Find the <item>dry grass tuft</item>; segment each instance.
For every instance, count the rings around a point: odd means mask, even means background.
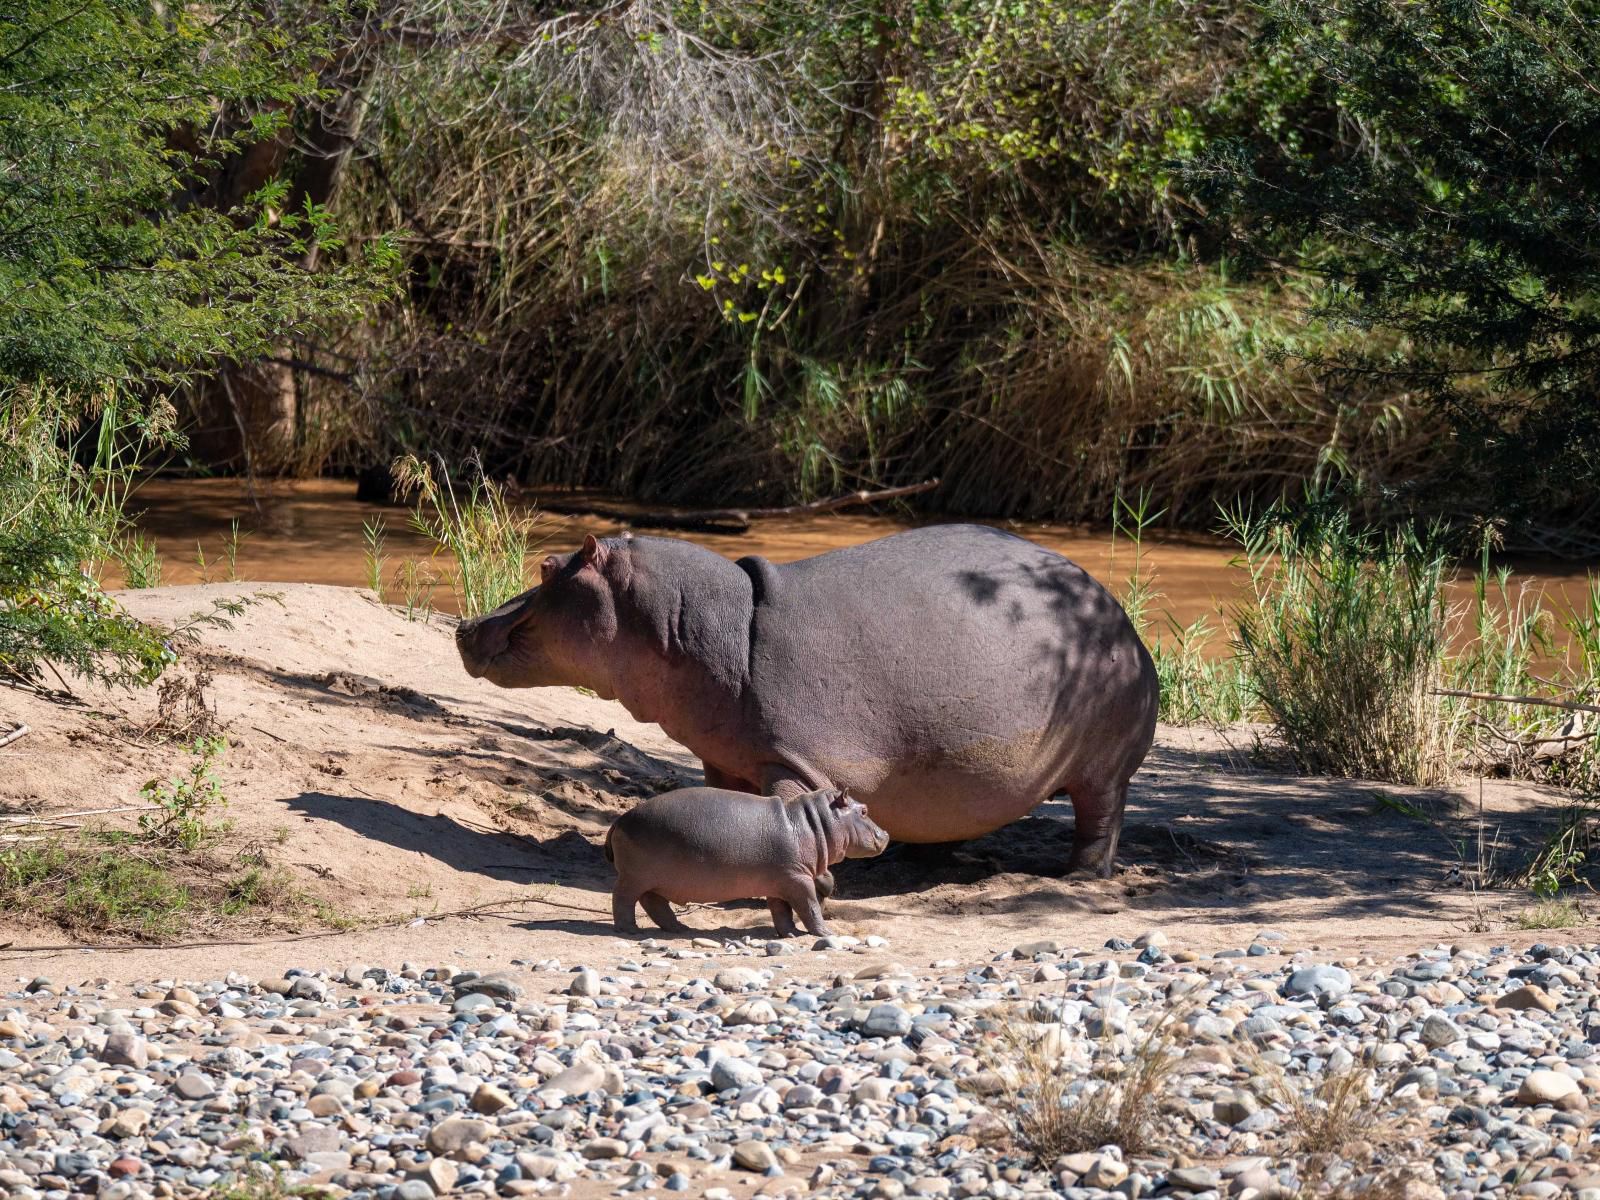
[[[1145,1036],[1125,1063],[1113,1051],[1109,1040],[1094,1045],[1082,1042],[1096,1060],[1086,1072],[1065,1061],[1070,1044],[1065,1028],[1059,1024],[1040,1025],[1018,1019],[1007,1022],[989,1049],[990,1065],[1005,1083],[997,1099],[1019,1142],[1042,1164],[1049,1164],[1059,1156],[1116,1145],[1129,1154],[1149,1151],[1158,1144],[1160,1108],[1169,1078],[1179,1064],[1163,1019]]]
[[[1515,926],[1523,930],[1562,929],[1582,926],[1587,923],[1588,918],[1577,901],[1569,899],[1547,899],[1517,914],[1512,921]]]
[[[1369,1138],[1381,1121],[1381,1111],[1373,1099],[1374,1074],[1361,1066],[1326,1072],[1309,1092],[1297,1086],[1294,1080],[1277,1068],[1267,1066],[1257,1077],[1265,1081],[1267,1097],[1284,1113],[1281,1130],[1291,1152],[1298,1155],[1334,1154],[1356,1141]]]
[[[183,741],[212,737],[223,731],[213,703],[208,700],[207,689],[212,682],[212,675],[203,668],[197,668],[192,677],[176,670],[169,672],[160,682],[157,699],[157,712],[153,720],[139,731],[145,739],[160,742]]]

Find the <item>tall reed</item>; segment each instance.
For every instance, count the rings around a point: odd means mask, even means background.
[[[534,519],[512,509],[501,488],[486,476],[479,459],[469,460],[470,482],[464,499],[460,499],[444,463],[436,476],[430,465],[411,455],[395,461],[395,479],[404,493],[417,495],[417,505],[411,516],[412,526],[454,557],[456,568],[454,587],[463,616],[472,617],[488,612],[527,587],[526,560],[534,544]]]

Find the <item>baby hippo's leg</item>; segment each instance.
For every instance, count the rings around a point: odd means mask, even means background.
[[[780,938],[788,938],[796,936],[799,932],[794,920],[794,913],[789,903],[778,897],[768,897],[769,910],[777,933]]]
[[[632,933],[639,931],[635,915],[635,909],[638,899],[630,890],[625,890],[619,881],[612,898],[612,905],[614,924],[618,932]]]
[[[790,890],[785,892],[783,898],[795,911],[807,931],[816,936],[827,936],[830,932],[824,920],[820,902],[818,898],[815,878],[808,873],[794,879],[789,886]]]
[[[640,897],[640,901],[651,920],[661,929],[673,932],[685,931],[687,927],[676,917],[668,901],[655,892],[646,892]]]

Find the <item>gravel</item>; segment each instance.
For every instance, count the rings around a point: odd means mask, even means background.
[[[208,1195],[256,1176],[337,1198],[427,1200],[437,1196],[703,1195],[713,1200],[775,1195],[1083,1200],[1161,1196],[1248,1200],[1337,1193],[1457,1200],[1507,1196],[1600,1200],[1600,1148],[1590,1106],[1600,1088],[1600,946],[1439,944],[1393,960],[1330,958],[1269,930],[1215,956],[1187,952],[1177,931],[1135,930],[1095,948],[1052,939],[999,948],[989,961],[905,965],[881,939],[832,938],[772,955],[766,942],[632,942],[618,966],[514,961],[510,970],[477,972],[450,965],[355,963],[268,979],[166,980],[125,987],[31,976],[0,984],[0,1194],[20,1200],[130,1200]],[[1174,1057],[1144,1145],[1031,1147],[1016,1140],[1009,1103],[1018,1044],[1039,1043],[1073,1106],[1152,1053]],[[1372,1120],[1332,1155],[1298,1154],[1298,1125],[1334,1074],[1360,1071]]]

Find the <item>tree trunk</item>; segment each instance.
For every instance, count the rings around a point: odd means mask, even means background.
[[[292,347],[283,344],[261,359],[224,368],[213,380],[198,386],[192,398],[195,422],[189,440],[199,456],[210,464],[231,466],[252,475],[279,476],[296,474],[306,468],[302,379],[292,362],[298,357]],[[329,68],[323,81],[333,96],[308,115],[307,127],[295,143],[299,158],[286,204],[289,212],[303,212],[307,203],[323,207],[333,199],[342,172],[359,137],[367,101],[366,82],[368,67],[341,63]],[[224,209],[241,205],[248,195],[285,169],[291,138],[287,133],[270,141],[253,144],[221,167],[196,200]],[[316,268],[319,250],[313,242],[299,265],[308,270]]]

